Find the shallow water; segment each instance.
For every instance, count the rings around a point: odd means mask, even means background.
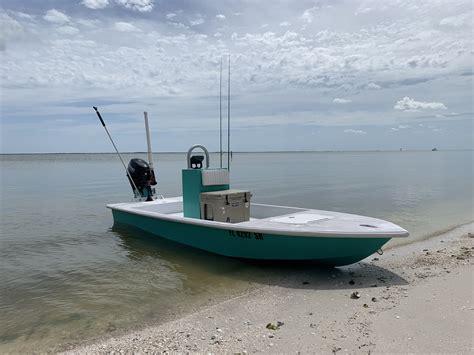
[[[0,352],[38,350],[94,337],[142,323],[162,321],[191,307],[198,307],[230,294],[242,292],[265,279],[270,271],[251,263],[217,256],[162,240],[137,230],[112,228],[112,217],[104,204],[130,201],[131,192],[118,158],[110,154],[57,154],[53,155],[1,155],[0,288]],[[409,241],[424,238],[441,231],[473,220],[473,151],[440,151],[436,152],[351,152],[329,153],[234,153],[231,172],[233,187],[251,189],[255,202],[341,211],[387,219],[402,226],[412,232]],[[159,185],[159,192],[167,197],[181,195],[180,169],[185,167],[185,154],[155,154]],[[126,160],[136,156],[144,158],[144,154],[125,155]],[[217,162],[215,154],[211,161]]]

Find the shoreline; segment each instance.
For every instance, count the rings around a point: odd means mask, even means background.
[[[59,349],[68,354],[121,351],[126,352],[231,352],[236,353],[321,352],[325,353],[350,352],[448,352],[469,353],[472,349],[472,280],[474,245],[474,221],[429,238],[387,249],[382,256],[372,256],[359,263],[340,268],[323,268],[312,265],[263,264],[262,268],[267,268],[269,275],[260,286],[251,291],[182,316],[168,322],[97,339]]]

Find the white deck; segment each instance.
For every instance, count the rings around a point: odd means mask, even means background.
[[[374,218],[337,212],[260,204],[251,203],[251,217],[250,221],[234,224],[183,217],[182,197],[174,197],[172,198],[160,199],[150,202],[123,203],[108,205],[109,208],[135,214],[163,220],[168,220],[182,223],[198,225],[221,229],[268,233],[282,235],[289,235],[313,237],[344,237],[363,238],[372,237],[377,238],[384,237],[391,238],[408,236],[408,231],[390,222]]]

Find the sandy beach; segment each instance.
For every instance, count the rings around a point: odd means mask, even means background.
[[[375,255],[357,264],[342,268],[321,268],[313,265],[265,264],[270,276],[265,284],[253,291],[197,311],[170,322],[123,334],[112,334],[106,338],[64,349],[66,354],[115,352],[242,353],[460,353],[473,353],[473,279],[474,223],[470,223],[426,240],[386,250],[383,256]]]

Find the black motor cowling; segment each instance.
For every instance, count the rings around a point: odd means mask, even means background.
[[[131,180],[130,183],[133,190],[135,190],[134,183],[140,195],[147,198],[147,200],[152,200],[152,195],[153,195],[151,187],[154,181],[153,173],[149,165],[145,160],[139,158],[135,158],[130,160],[127,170],[129,175],[129,178],[133,180],[133,184]]]

